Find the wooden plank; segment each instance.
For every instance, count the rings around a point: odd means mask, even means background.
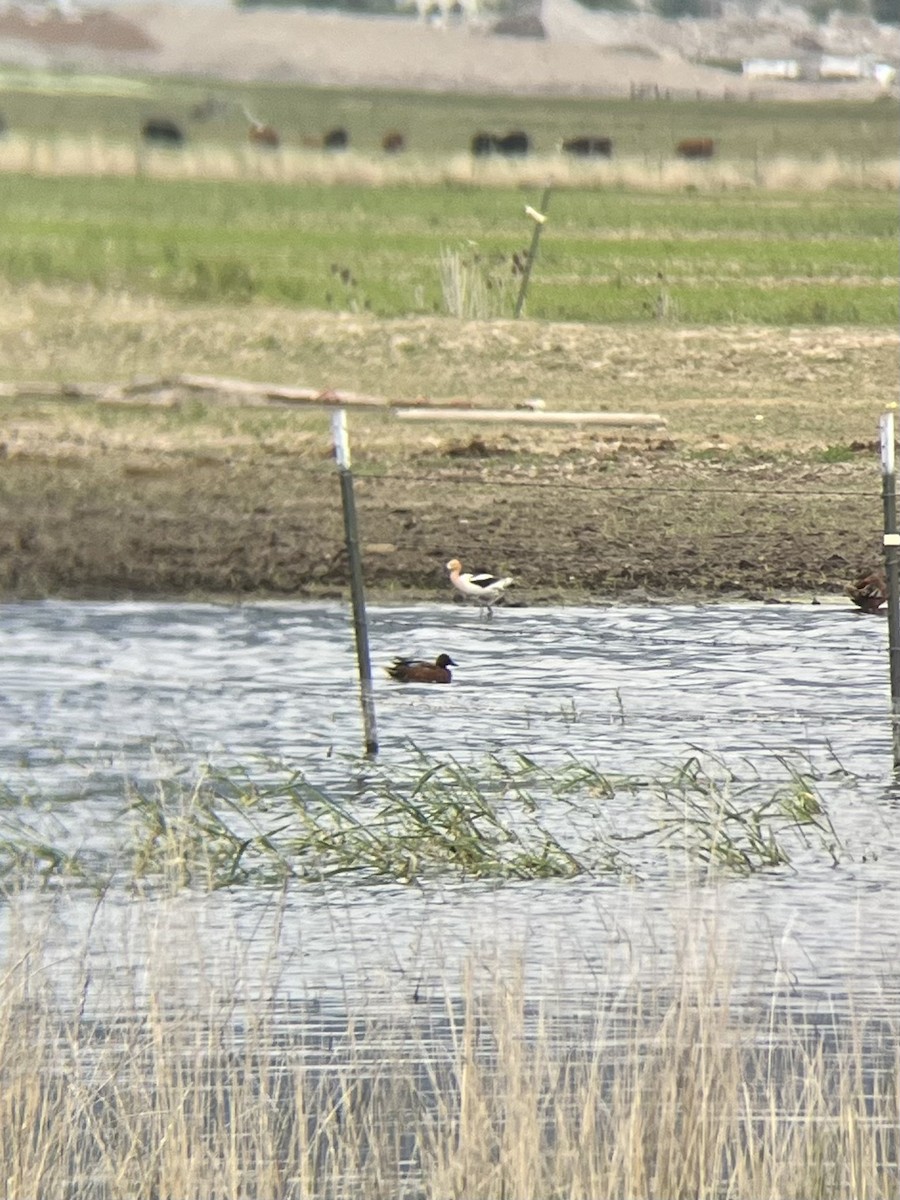
[[[503,409],[479,407],[477,401],[462,399],[439,401],[424,397],[411,402],[399,403],[377,396],[341,390],[283,386],[191,373],[183,373],[172,377],[153,379],[142,377],[122,385],[116,384],[30,381],[18,383],[0,383],[0,398],[55,398],[90,401],[114,405],[157,405],[163,407],[178,404],[178,391],[203,393],[221,404],[254,407],[293,407],[387,409],[403,420],[474,422],[550,425],[588,425],[614,427],[665,427],[667,423],[659,414],[643,413],[550,411],[531,406]]]
[[[164,382],[168,387],[180,387],[190,390],[261,399],[292,404],[309,404],[321,407],[388,407],[389,402],[381,397],[334,389],[322,389],[285,386],[186,373],[182,373]]]
[[[491,422],[515,424],[558,424],[577,425],[666,427],[666,422],[659,414],[618,413],[589,411],[585,412],[490,409],[468,409],[428,407],[399,407],[394,410],[396,416],[401,420],[475,422]]]

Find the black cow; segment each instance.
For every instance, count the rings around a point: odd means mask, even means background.
[[[501,136],[483,132],[476,133],[471,140],[470,147],[472,155],[478,157],[484,157],[496,153],[508,156],[519,156],[528,154],[530,147],[530,140],[527,134],[521,131],[513,131]]]
[[[324,148],[332,151],[343,150],[347,148],[350,140],[349,135],[346,129],[342,127],[337,127],[326,132],[323,137],[322,143]]]
[[[612,156],[612,140],[607,137],[579,136],[563,140],[561,148],[563,152],[578,157],[604,157],[608,158]]]
[[[482,132],[478,132],[472,138],[470,145],[471,154],[476,157],[482,157],[490,155],[494,149],[494,138],[492,134]]]
[[[141,127],[141,136],[145,141],[173,147],[182,145],[184,141],[184,135],[182,130],[175,122],[168,118],[148,118]]]
[[[527,155],[530,149],[530,139],[524,131],[514,131],[494,139],[497,152],[507,156],[520,156]]]

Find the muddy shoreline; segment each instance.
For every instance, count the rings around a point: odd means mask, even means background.
[[[878,415],[896,393],[898,337],[895,330],[615,327],[410,319],[391,321],[266,310],[268,337],[251,356],[244,313],[141,307],[127,317],[141,328],[142,366],[169,373],[182,368],[181,330],[189,330],[196,367],[209,371],[223,359],[251,381],[283,379],[283,344],[299,348],[294,379],[405,398],[420,394],[447,399],[447,355],[454,357],[456,398],[513,408],[524,388],[512,364],[551,408],[569,409],[582,393],[592,407],[625,412],[660,411],[665,428],[603,430],[574,426],[400,422],[389,412],[353,412],[349,419],[365,584],[371,601],[452,600],[444,565],[450,559],[517,578],[509,599],[518,604],[814,599],[848,604],[844,589],[856,576],[883,561]],[[47,598],[346,599],[349,593],[340,493],[327,411],[254,408],[217,396],[175,396],[123,406],[29,395],[0,402],[0,596],[10,601]],[[122,313],[103,297],[91,305],[32,289],[0,335],[9,371],[25,379],[37,345],[51,346],[75,378],[112,376],[120,357],[113,334]]]
[[[425,473],[394,468],[388,475],[357,476],[356,493],[367,594],[372,601],[452,600],[443,565],[453,555],[472,567],[512,572],[518,581],[509,596],[513,604],[742,600],[775,602],[845,600],[845,586],[858,572],[879,562],[878,497],[870,458],[812,469],[788,463],[730,465],[687,461],[677,450],[635,445],[591,473],[586,462],[561,475],[558,463],[530,464],[528,479],[517,478],[509,463],[489,460]],[[0,596],[7,600],[132,598],[241,600],[347,598],[348,575],[337,474],[327,462],[299,470],[289,457],[267,463],[230,456],[148,462],[108,451],[67,460],[21,456],[5,461],[0,542]]]

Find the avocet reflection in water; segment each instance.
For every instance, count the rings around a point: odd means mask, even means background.
[[[186,945],[221,944],[224,926],[251,962],[261,923],[272,921],[291,945],[281,963],[294,987],[316,993],[370,986],[380,974],[418,987],[439,957],[444,969],[479,947],[522,949],[535,977],[562,970],[575,991],[619,958],[631,969],[670,945],[687,914],[697,928],[709,919],[739,954],[817,986],[838,986],[845,977],[877,988],[896,957],[900,906],[900,813],[892,793],[885,623],[838,607],[759,606],[503,609],[488,623],[463,606],[372,607],[370,628],[381,766],[408,762],[412,752],[474,763],[488,754],[523,753],[549,767],[588,758],[606,773],[652,773],[699,754],[727,763],[741,784],[768,794],[798,757],[815,765],[842,850],[838,862],[813,854],[787,869],[690,885],[663,872],[640,884],[606,876],[495,886],[437,882],[422,888],[333,884],[292,888],[277,915],[267,914],[271,896],[243,891],[165,903],[168,930],[185,929]],[[6,794],[6,830],[27,798],[30,817],[87,842],[93,837],[88,815],[120,812],[127,780],[145,784],[180,772],[189,781],[205,762],[226,769],[238,764],[262,778],[287,764],[301,769],[321,787],[341,792],[363,743],[355,654],[348,610],[339,605],[50,604],[3,605],[0,632],[0,761]],[[443,651],[457,663],[450,687],[407,686],[388,680],[384,668],[397,654],[432,660]],[[112,930],[129,922],[123,903],[106,916]],[[80,909],[74,904],[66,918],[77,925]]]

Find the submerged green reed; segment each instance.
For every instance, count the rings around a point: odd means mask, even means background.
[[[54,846],[28,832],[12,810],[3,814],[0,867],[7,880],[72,879],[103,888],[112,880],[204,889],[350,878],[366,883],[417,883],[439,879],[504,881],[607,875],[635,880],[667,861],[694,871],[744,874],[791,867],[798,852],[813,852],[836,864],[843,853],[811,771],[786,767],[787,779],[762,795],[759,781],[743,782],[719,763],[703,763],[698,756],[659,776],[608,775],[592,763],[572,760],[546,767],[521,754],[464,765],[451,757],[430,761],[417,754],[405,769],[364,762],[351,766],[351,779],[340,789],[318,785],[303,771],[278,768],[207,770],[192,789],[168,780],[134,794],[124,815],[115,817],[115,839],[107,849]]]

